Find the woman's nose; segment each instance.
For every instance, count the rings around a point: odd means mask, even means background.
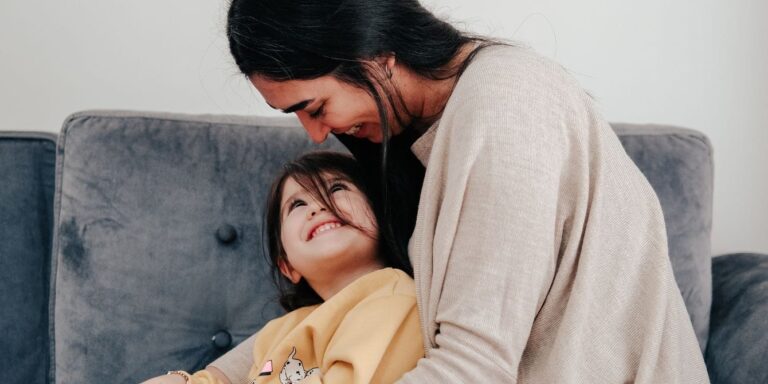
[[[302,116],[306,114],[298,114],[299,119],[305,130],[312,141],[318,144],[324,142],[331,130],[331,128],[319,121],[312,119],[308,116]]]

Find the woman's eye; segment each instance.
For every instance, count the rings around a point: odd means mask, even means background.
[[[313,112],[309,113],[309,116],[314,119],[319,117],[323,114],[324,110],[324,105],[321,105],[320,107]]]

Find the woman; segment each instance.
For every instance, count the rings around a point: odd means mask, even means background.
[[[561,67],[525,49],[463,34],[433,16],[414,0],[233,0],[228,16],[228,37],[235,62],[271,107],[296,115],[313,141],[322,142],[332,133],[338,136],[371,172],[380,172],[384,182],[382,192],[397,223],[391,228],[407,251],[413,266],[426,356],[399,383],[624,382],[672,383],[709,381],[701,354],[668,260],[664,221],[657,198],[587,94]],[[251,352],[247,342],[212,364],[234,383],[243,378],[235,362]]]

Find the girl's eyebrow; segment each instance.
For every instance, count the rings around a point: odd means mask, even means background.
[[[304,191],[305,190],[301,189],[288,196],[286,199],[281,205],[281,216],[285,213],[286,213],[285,209],[285,205],[290,203],[294,201],[296,196],[304,192]]]
[[[281,205],[281,210],[280,208],[281,216],[285,211],[285,205],[294,201],[297,195],[302,194],[306,192],[304,189],[300,189],[289,196],[285,200]],[[350,182],[347,178],[340,176],[336,176],[326,181],[327,184],[332,184],[339,181],[344,182]]]

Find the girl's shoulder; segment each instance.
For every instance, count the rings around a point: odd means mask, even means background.
[[[415,285],[413,279],[407,274],[401,270],[394,268],[385,268],[372,272],[360,278],[328,301],[344,302],[348,308],[367,301],[397,295],[402,295],[415,297]]]
[[[260,332],[264,333],[264,332],[272,334],[284,334],[295,328],[299,324],[303,321],[321,305],[319,304],[315,305],[298,308],[270,321],[264,326]]]
[[[411,277],[403,271],[398,269],[393,269],[395,276],[392,287],[392,293],[396,295],[400,295],[411,296],[415,298],[415,283],[412,277]]]

